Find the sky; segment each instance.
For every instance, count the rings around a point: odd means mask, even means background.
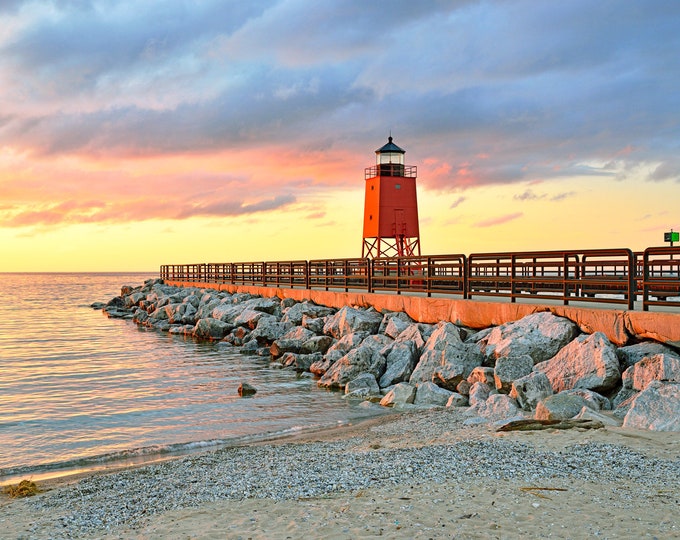
[[[663,232],[680,227],[680,2],[669,0],[613,0],[553,2],[530,0],[393,0],[385,3],[360,0],[38,0],[2,0],[0,12],[0,271],[155,271],[163,264],[360,257],[362,243],[364,172],[390,134],[405,151],[406,164],[416,166],[422,254],[441,254],[627,247],[636,250],[663,244]]]

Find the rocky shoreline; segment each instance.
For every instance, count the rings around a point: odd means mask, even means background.
[[[41,483],[41,494],[25,499],[0,498],[0,524],[5,538],[27,539],[96,538],[260,538],[268,540],[298,538],[503,538],[668,538],[680,535],[680,521],[675,510],[680,502],[680,439],[676,433],[654,430],[674,426],[672,418],[644,431],[617,425],[629,421],[648,388],[678,387],[677,375],[638,366],[673,366],[678,353],[653,342],[615,349],[599,336],[584,334],[568,320],[546,315],[477,332],[445,323],[423,326],[400,314],[353,308],[332,309],[314,304],[197,289],[177,289],[152,280],[141,287],[123,287],[122,295],[97,309],[154,328],[218,342],[218,346],[264,356],[283,369],[316,370],[319,385],[343,389],[350,399],[364,399],[367,407],[395,406],[406,412],[354,425],[280,440],[216,449],[145,466]],[[549,398],[577,401],[573,408],[596,429],[583,430],[575,420],[563,420],[577,429],[555,429],[555,420],[534,420],[539,415],[558,415]],[[527,420],[549,428],[541,431],[504,431],[505,427]],[[551,393],[539,400],[541,385],[534,380],[550,383]],[[574,366],[592,366],[577,378]],[[612,365],[615,357],[619,369],[599,367]]]
[[[465,409],[466,425],[492,424],[499,429],[511,423],[531,419],[548,424],[569,419],[589,421],[591,426],[606,425],[660,431],[680,431],[680,352],[664,344],[648,341],[616,348],[602,333],[585,334],[574,322],[547,312],[536,313],[514,322],[477,331],[444,321],[434,325],[415,322],[404,312],[379,313],[372,308],[348,307],[336,309],[309,302],[216,291],[211,289],[172,287],[151,279],[141,286],[127,286],[107,304],[92,304],[112,317],[123,318],[155,329],[219,342],[219,346],[269,358],[273,366],[315,374],[320,386],[344,391],[348,399],[364,400],[398,408],[457,407]]]

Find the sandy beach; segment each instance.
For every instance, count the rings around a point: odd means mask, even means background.
[[[335,430],[235,448],[226,448],[123,471],[52,480],[42,485],[46,491],[32,498],[13,500],[0,498],[0,538],[138,538],[217,539],[376,538],[680,538],[680,434],[635,431],[609,427],[595,430],[548,430],[500,433],[488,426],[465,426],[463,410],[443,409],[404,413]]]

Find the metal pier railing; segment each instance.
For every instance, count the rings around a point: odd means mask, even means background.
[[[640,300],[643,311],[655,306],[680,309],[680,247],[650,247],[640,254],[624,248],[610,249],[463,254],[368,259],[364,258],[226,263],[172,264],[160,266],[160,277],[169,281],[331,290],[448,295],[469,299],[477,297],[491,297],[507,299],[511,302],[535,300],[557,301],[566,305],[575,301],[607,305],[621,305],[628,309],[635,309],[635,302]]]

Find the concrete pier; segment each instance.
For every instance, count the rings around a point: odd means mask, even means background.
[[[321,305],[338,308],[349,306],[373,307],[377,310],[402,311],[418,322],[431,323],[446,321],[475,329],[481,329],[517,320],[533,313],[548,311],[573,321],[586,333],[603,332],[614,345],[622,346],[643,340],[654,340],[680,348],[680,313],[671,313],[589,308],[557,305],[490,302],[391,294],[380,294],[360,292],[342,292],[308,289],[295,289],[208,283],[173,281],[167,280],[166,284],[174,286],[209,288],[233,293],[243,292],[266,297],[292,298],[297,301],[309,300]]]

